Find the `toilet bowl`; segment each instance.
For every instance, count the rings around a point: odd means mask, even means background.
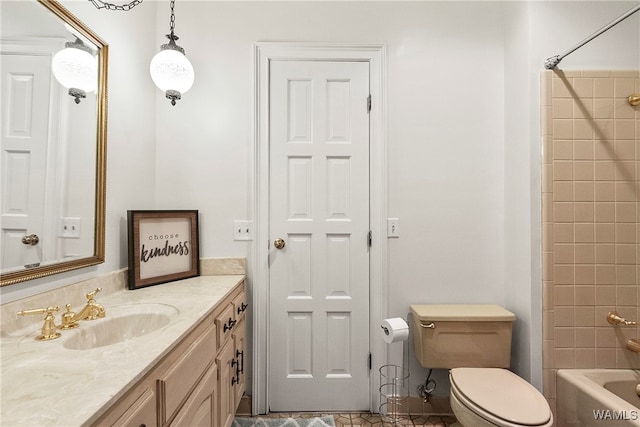
[[[502,307],[495,305],[411,305],[414,335],[414,352],[424,368],[449,368],[451,385],[450,404],[458,422],[466,427],[544,427],[553,425],[553,416],[547,401],[538,390],[524,380],[508,370],[510,363],[512,328],[515,315]]]
[[[452,410],[458,422],[464,426],[483,427],[545,427],[553,425],[553,416],[546,400],[534,387],[518,376],[503,368],[455,368],[450,371],[451,390],[450,401]]]

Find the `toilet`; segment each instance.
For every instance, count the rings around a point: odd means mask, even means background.
[[[538,390],[523,379],[508,370],[510,363],[512,327],[516,315],[497,305],[469,304],[433,305],[410,305],[414,335],[414,351],[423,368],[448,369],[451,386],[450,400],[451,408],[459,423],[466,427],[500,426],[505,427],[544,427],[553,425],[553,416],[547,401]]]

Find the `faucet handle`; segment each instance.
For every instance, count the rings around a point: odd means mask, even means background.
[[[28,315],[45,314],[45,313],[49,314],[54,311],[58,311],[59,310],[59,306],[50,306],[46,308],[34,309],[24,310],[17,312],[17,315],[21,316]]]
[[[35,340],[50,340],[55,339],[60,337],[62,335],[56,331],[55,319],[52,313],[55,311],[59,311],[60,307],[58,306],[50,306],[46,308],[24,310],[20,311],[16,314],[22,316],[26,315],[45,314],[44,322],[41,331],[41,335],[37,336]]]
[[[103,289],[99,287],[94,290],[86,294],[86,299],[90,301],[94,299],[95,295]]]

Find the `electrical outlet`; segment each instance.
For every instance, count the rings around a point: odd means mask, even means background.
[[[392,238],[396,238],[400,237],[399,230],[399,219],[397,218],[388,218],[387,229],[388,237]]]
[[[244,241],[245,240],[252,240],[252,234],[253,222],[246,220],[234,220],[234,240]]]
[[[60,225],[60,236],[64,238],[81,238],[81,229],[80,225],[81,221],[80,218],[68,217],[62,217]]]

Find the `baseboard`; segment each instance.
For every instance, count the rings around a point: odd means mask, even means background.
[[[427,403],[423,398],[417,397],[409,397],[406,402],[406,404],[410,415],[433,415],[448,416],[452,414],[448,396],[432,396]],[[244,395],[239,404],[236,414],[240,416],[252,416],[252,401],[251,396]]]

